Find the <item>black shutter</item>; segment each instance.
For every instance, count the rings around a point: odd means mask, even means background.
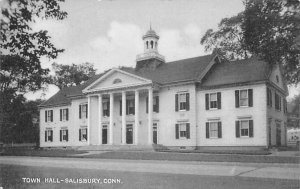
[[[178,109],[178,94],[175,94],[175,110],[177,113]]]
[[[51,114],[51,122],[53,122],[53,110],[50,110]]]
[[[51,130],[51,142],[53,142],[53,130]]]
[[[209,122],[206,122],[206,138],[209,138]]]
[[[149,100],[148,102],[149,98],[147,95],[146,100],[146,113],[148,113],[148,112]]]
[[[239,106],[239,90],[236,90],[235,93],[235,105],[237,109]]]
[[[253,137],[253,120],[249,120],[249,137]]]
[[[249,107],[253,107],[253,89],[248,89],[248,103]]]
[[[218,92],[217,95],[217,105],[218,109],[221,109],[221,92]]]
[[[66,130],[66,141],[68,141],[68,130]]]
[[[66,112],[66,119],[68,122],[69,116],[69,111],[67,107]]]
[[[236,137],[239,138],[240,136],[240,122],[238,121],[236,121]]]
[[[120,100],[120,113],[119,111],[121,117],[122,115],[122,100]]]
[[[209,110],[209,94],[205,94],[205,104],[206,110]]]
[[[271,89],[269,89],[270,93],[269,97],[270,95],[270,107],[272,107],[272,93]]]
[[[81,105],[79,105],[79,119],[81,119]]]
[[[62,130],[60,130],[60,141],[62,141]]]
[[[45,142],[47,142],[47,131],[45,131]]]
[[[126,107],[125,105],[126,109],[126,114],[127,116],[129,112],[128,111],[128,103],[129,105],[128,101],[130,100],[126,100]]]
[[[133,115],[135,115],[135,98],[133,101],[133,108],[134,106],[133,111]]]
[[[175,133],[176,139],[179,139],[179,124],[175,124]]]
[[[220,122],[218,122],[218,138],[222,138],[222,123]]]
[[[186,123],[186,129],[187,135],[187,139],[190,139],[190,123]]]
[[[110,114],[110,101],[108,101],[107,104],[107,115],[109,118]],[[103,112],[103,108],[102,106],[102,110]]]
[[[189,93],[186,93],[186,110],[189,110],[190,108],[190,97]]]
[[[269,91],[270,91],[269,87],[268,89],[267,87],[267,106],[270,106],[270,95],[269,97],[270,93]]]
[[[88,118],[88,112],[89,114],[88,109],[88,104],[84,105],[86,106],[86,118]]]
[[[79,129],[79,141],[81,141],[81,129]]]
[[[156,107],[157,110],[157,114],[159,111],[159,96],[156,96],[156,103],[157,109]]]
[[[86,135],[86,140],[88,140],[88,129],[87,128],[85,129]]]
[[[62,121],[62,109],[60,109],[60,121]]]
[[[47,122],[47,110],[45,110],[45,122]]]

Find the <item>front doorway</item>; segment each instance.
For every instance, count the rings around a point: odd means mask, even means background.
[[[157,144],[157,123],[153,123],[153,143],[156,144]]]
[[[126,127],[126,144],[133,144],[133,125],[131,124],[127,124]]]
[[[103,125],[102,130],[102,144],[107,144],[107,133],[108,135],[107,129],[107,125]]]
[[[281,124],[280,123],[276,123],[276,144],[277,146],[281,146]]]

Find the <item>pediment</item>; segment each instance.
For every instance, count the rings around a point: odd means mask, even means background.
[[[113,69],[101,77],[93,83],[84,89],[83,92],[95,91],[108,90],[122,88],[130,86],[148,84],[152,83],[152,81],[135,75],[118,69]]]

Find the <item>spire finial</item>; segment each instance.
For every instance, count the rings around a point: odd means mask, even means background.
[[[152,30],[152,26],[151,21],[150,19],[150,30]]]

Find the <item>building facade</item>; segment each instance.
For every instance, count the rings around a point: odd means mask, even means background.
[[[164,57],[158,53],[158,46],[159,36],[151,29],[143,36],[144,46],[144,53],[137,55],[135,68],[125,67],[112,69],[105,73],[97,75],[82,85],[73,87],[64,88],[40,106],[40,147],[78,146],[95,145],[145,145],[160,144],[170,148],[221,147],[254,147],[263,148],[286,145],[286,103],[285,99],[288,94],[287,88],[282,75],[280,66],[275,65],[271,67],[265,62],[255,58],[230,62],[221,56],[215,51],[209,55],[166,63]]]

